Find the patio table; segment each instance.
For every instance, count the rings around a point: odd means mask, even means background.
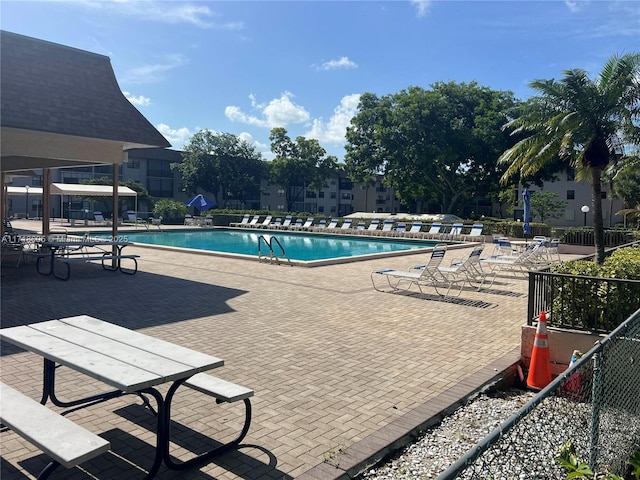
[[[157,473],[163,461],[168,468],[176,468],[169,455],[171,402],[177,388],[196,373],[219,367],[225,362],[221,359],[142,334],[120,326],[84,315],[1,329],[0,338],[44,357],[42,404],[50,400],[54,404],[63,408],[88,406],[127,394],[139,394],[144,400],[146,405],[150,406],[144,394],[153,397],[157,404],[157,421],[155,454],[153,463],[144,479],[152,479]],[[87,397],[63,402],[55,395],[55,374],[58,366],[66,366],[100,381],[116,389]],[[155,386],[171,383],[164,397]]]
[[[123,255],[122,250],[133,243],[128,241],[110,240],[95,238],[84,237],[76,239],[45,241],[40,244],[41,249],[50,253],[46,255],[40,254],[36,261],[36,269],[40,274],[53,276],[63,280],[68,280],[70,276],[70,269],[69,262],[77,260],[83,261],[101,260],[103,267],[108,270],[119,270],[124,273],[134,274],[137,270],[137,255]],[[129,273],[122,268],[122,258],[132,259],[135,264],[136,268]],[[64,275],[57,275],[55,268],[56,262],[66,264],[66,270]],[[48,270],[44,268],[44,261],[49,257],[49,266]],[[104,262],[111,260],[115,263],[111,266],[107,266]],[[111,251],[107,250],[106,247],[111,247]]]

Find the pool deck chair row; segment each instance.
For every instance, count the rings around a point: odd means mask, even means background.
[[[290,215],[272,221],[273,217],[269,215],[265,216],[245,214],[239,222],[233,222],[228,225],[235,228],[259,228],[281,230],[302,230],[311,232],[349,234],[376,236],[388,236],[402,238],[425,239],[455,241],[469,241],[483,242],[485,238],[483,234],[483,224],[474,224],[470,227],[466,227],[461,223],[447,225],[436,222],[430,225],[429,230],[424,230],[427,226],[420,221],[405,222],[388,219],[383,220],[375,219],[369,221],[363,220],[355,221],[349,218],[341,219],[336,218],[322,219],[315,224],[313,216],[308,218],[303,222],[302,218],[295,219]]]
[[[424,289],[429,287],[434,289],[437,295],[448,298],[454,288],[455,296],[459,296],[466,284],[478,290],[484,287],[492,287],[497,272],[483,270],[480,263],[480,259],[484,246],[478,244],[466,258],[452,260],[448,266],[441,266],[447,250],[446,244],[438,244],[434,248],[427,263],[410,267],[407,271],[394,269],[376,270],[371,273],[371,279],[374,289],[384,292],[409,292],[412,287],[416,287],[420,293],[424,293]]]

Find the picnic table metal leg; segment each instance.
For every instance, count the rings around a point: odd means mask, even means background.
[[[148,394],[154,397],[157,403],[158,415],[157,413],[156,441],[154,461],[146,476],[145,475],[144,480],[150,480],[154,478],[158,472],[163,460],[163,453],[165,449],[168,450],[169,444],[169,425],[170,419],[166,401],[162,396],[160,392],[154,388],[151,387],[141,390],[142,393]]]
[[[163,451],[164,461],[165,465],[170,469],[175,470],[183,470],[204,465],[210,462],[214,457],[223,453],[239,445],[248,433],[250,426],[252,414],[251,404],[249,398],[243,399],[245,406],[245,419],[244,424],[240,433],[235,439],[225,444],[220,445],[207,452],[203,453],[183,462],[176,462],[171,458],[169,450],[170,432],[170,409],[172,399],[177,389],[187,379],[184,379],[174,382],[167,392],[165,399],[165,404],[167,424],[167,436]],[[218,400],[217,403],[222,403]]]
[[[60,463],[54,460],[45,466],[43,470],[40,473],[37,478],[37,480],[46,480],[60,464]]]
[[[63,401],[57,398],[55,391],[55,371],[59,366],[52,361],[44,358],[43,388],[42,397],[40,403],[44,405],[50,399],[53,404],[59,407],[65,408],[78,406],[82,405],[82,408],[121,396],[125,394],[124,391],[116,390],[71,401]],[[71,412],[67,411],[65,414]]]

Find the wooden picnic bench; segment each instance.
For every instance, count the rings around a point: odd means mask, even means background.
[[[60,464],[66,468],[72,468],[82,463],[106,452],[110,449],[110,443],[106,440],[80,426],[4,383],[0,382],[0,421],[9,428],[49,456],[52,460],[40,473],[37,478],[41,480],[47,479]]]

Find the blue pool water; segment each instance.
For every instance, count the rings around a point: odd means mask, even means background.
[[[129,241],[137,243],[193,249],[244,255],[257,256],[259,240],[261,235],[268,241],[275,236],[284,249],[288,260],[313,261],[376,254],[428,248],[433,246],[436,242],[413,240],[405,240],[348,235],[336,235],[275,232],[268,233],[263,231],[214,229],[208,230],[150,233],[124,233]],[[261,253],[268,256],[269,247],[261,240]],[[279,255],[280,251],[276,243],[272,241],[274,252]]]

